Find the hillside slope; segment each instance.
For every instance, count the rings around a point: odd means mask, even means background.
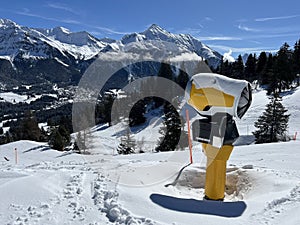
[[[49,149],[45,143],[39,143],[28,141],[20,141],[0,146],[0,221],[4,224],[146,224],[174,224],[178,225],[219,224],[299,224],[300,219],[297,213],[300,209],[300,161],[299,140],[282,143],[240,146],[236,146],[228,162],[227,185],[226,197],[224,202],[211,202],[203,201],[205,170],[206,159],[201,150],[201,144],[194,143],[193,155],[195,163],[184,171],[176,186],[165,187],[165,184],[172,182],[175,178],[178,170],[189,162],[189,151],[181,151],[162,153],[154,153],[134,154],[125,156],[119,155],[113,155],[118,135],[124,131],[124,127],[120,124],[109,128],[104,126],[95,128],[91,138],[91,144],[95,147],[92,155],[80,155],[69,152],[59,152]],[[263,90],[253,94],[253,104],[248,113],[238,126],[242,134],[247,132],[247,128],[242,127],[249,124],[248,132],[250,133],[252,121],[261,114],[268,99]],[[300,127],[296,120],[299,115],[299,98],[300,88],[283,96],[283,103],[288,109],[291,115],[290,132],[299,131]],[[160,125],[160,118],[153,115],[149,127],[157,129]],[[149,136],[149,128],[137,130],[135,137]],[[151,135],[148,140],[155,140],[158,136],[158,130],[153,129]],[[18,165],[15,164],[15,147],[18,152]],[[11,161],[6,161],[5,157]]]

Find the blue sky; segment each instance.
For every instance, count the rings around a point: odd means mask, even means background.
[[[233,0],[229,1],[221,0],[208,0],[204,1],[198,0],[108,0],[104,1],[98,0],[75,0],[57,1],[33,0],[21,1],[10,0],[1,2],[0,17],[10,19],[24,26],[50,28],[61,26],[65,27],[72,31],[80,31],[85,30],[99,38],[106,37],[120,39],[125,33],[141,32],[154,23],[173,33],[188,33],[198,38],[204,43],[223,54],[232,50],[233,57],[246,52],[275,51],[285,42],[293,46],[296,41],[300,39],[300,1],[296,0],[275,1],[271,0]]]

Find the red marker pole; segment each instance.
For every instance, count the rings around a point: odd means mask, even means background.
[[[192,148],[191,134],[190,130],[190,126],[189,113],[187,109],[186,112],[186,117],[188,129],[188,141],[189,145],[190,157],[190,161],[191,165],[193,163]]]
[[[15,150],[15,164],[18,164],[18,155],[17,148],[13,149]]]

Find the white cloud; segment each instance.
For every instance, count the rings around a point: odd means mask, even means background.
[[[260,31],[260,30],[253,28],[248,27],[240,24],[238,27],[238,29],[249,32],[256,32]]]
[[[277,20],[290,19],[298,17],[300,17],[300,15],[291,15],[289,16],[282,16],[278,17],[274,17],[258,18],[254,20],[258,22],[263,22],[273,20]]]
[[[288,32],[289,33],[284,32],[286,33],[272,33],[272,30],[268,31],[266,32],[268,33],[264,33],[257,35],[251,35],[243,37],[244,40],[255,39],[266,39],[271,38],[271,39],[275,38],[286,37],[292,37],[297,36],[295,37],[299,36],[299,33],[296,31],[292,33]],[[274,29],[274,32],[276,32],[276,29]]]
[[[180,54],[182,55],[177,55],[173,58],[171,58],[171,61],[174,62],[178,62],[193,61],[202,61],[202,57],[199,56],[195,53],[186,52],[184,53]]]
[[[239,37],[223,36],[202,36],[196,37],[202,41],[228,41],[241,40],[243,39]]]
[[[234,62],[235,60],[233,56],[232,58],[232,51],[230,48],[229,51],[230,52],[224,53],[223,58],[224,63],[226,61],[230,62]]]
[[[81,14],[79,12],[64,4],[58,3],[48,3],[47,6],[54,9],[65,10],[63,11],[69,12],[76,15],[81,16]]]
[[[205,17],[204,20],[207,21],[212,21],[214,20],[210,17]]]
[[[13,13],[20,15],[36,18],[42,19],[44,20],[60,22],[60,23],[73,24],[84,26],[88,28],[91,28],[95,30],[95,29],[100,31],[102,32],[93,31],[93,33],[102,34],[111,34],[124,35],[129,33],[131,32],[123,32],[114,30],[110,28],[94,25],[92,25],[86,24],[76,20],[70,19],[60,19],[44,16],[38,14],[32,13],[27,9],[23,9],[23,11],[13,11]]]
[[[102,31],[107,34],[111,34],[124,35],[132,32],[123,32],[114,30],[106,27],[96,26],[91,25],[90,27],[89,25],[89,27],[100,30],[101,31]]]
[[[270,52],[276,52],[279,50],[272,47],[266,47],[262,46],[260,47],[256,47],[250,48],[252,47],[244,48],[236,48],[231,46],[219,45],[208,45],[212,48],[216,50],[221,52],[226,52],[230,53],[231,50],[233,52],[230,54],[237,53],[241,53],[239,54],[248,53],[259,53],[263,51]],[[223,54],[225,55],[227,53]]]
[[[81,22],[75,20],[65,19],[58,19],[50,17],[43,16],[38,14],[32,13],[27,9],[24,9],[24,11],[14,11],[14,13],[25,16],[37,18],[50,21],[54,21],[62,23],[74,24],[81,25]]]

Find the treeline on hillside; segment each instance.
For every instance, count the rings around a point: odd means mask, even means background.
[[[17,115],[6,118],[7,120],[3,125],[11,128],[5,133],[0,129],[0,144],[21,140],[47,141],[54,148],[58,150],[62,150],[70,144],[70,135],[73,131],[71,116],[72,112],[72,104],[67,104],[55,109],[41,110],[29,110],[30,104],[20,103],[20,109],[28,113],[18,113]],[[116,101],[118,106],[115,110],[118,115],[124,119],[123,111],[124,107],[130,107],[129,119],[128,123],[130,127],[138,126],[146,122],[145,113],[149,110],[162,107],[164,115],[165,130],[160,130],[162,134],[173,138],[170,142],[167,136],[164,140],[160,140],[161,144],[157,151],[161,151],[174,150],[176,147],[180,138],[180,134],[183,129],[181,125],[182,118],[180,118],[179,113],[170,104],[175,104],[175,102],[170,103],[160,98],[149,96],[136,102],[132,99],[138,99],[139,91],[135,90],[119,99],[116,93],[108,91],[103,94],[97,102],[95,110],[95,120],[97,124],[106,123],[110,126],[119,121],[112,121],[111,115],[112,105]],[[177,83],[184,89],[189,79],[188,75],[182,70],[177,70],[173,68],[167,63],[162,63],[157,76],[169,79]],[[86,131],[83,131],[77,135],[74,145],[76,149],[87,145]],[[141,90],[147,89],[147,93],[151,93],[155,96],[155,84],[146,82],[141,84]],[[47,122],[48,130],[41,129],[37,124],[43,122]],[[174,90],[166,88],[164,91],[168,92],[171,96],[175,96]],[[86,106],[87,102],[82,103],[83,112]]]
[[[110,126],[112,122],[111,113],[111,109],[114,102],[117,107],[114,108],[115,112],[113,113],[121,116],[128,116],[124,114],[124,108],[131,108],[129,119],[129,126],[135,126],[145,122],[145,119],[139,116],[145,113],[146,107],[152,104],[152,109],[162,106],[165,102],[164,100],[156,97],[151,97],[157,95],[157,86],[159,86],[159,81],[155,79],[155,75],[152,80],[145,79],[140,85],[137,89],[127,92],[125,96],[118,96],[118,94],[108,91],[102,95],[97,103],[96,108],[96,123],[109,123]],[[159,71],[158,72],[157,77],[160,77],[168,79],[176,83],[184,89],[189,79],[189,75],[180,69],[176,71],[170,64],[166,63],[162,63]],[[169,87],[162,87],[165,89],[161,90],[166,95],[173,96],[177,95],[173,89]],[[141,90],[148,94],[148,98],[142,99],[139,98]],[[134,103],[134,99],[140,99],[141,100]]]
[[[70,116],[56,115],[55,119],[48,119],[47,124],[48,129],[46,129],[39,125],[37,117],[35,112],[30,110],[25,112],[23,117],[5,122],[4,125],[5,127],[9,127],[8,131],[4,133],[2,127],[0,130],[0,144],[4,144],[20,140],[29,140],[41,142],[45,142],[49,141],[52,137],[52,133],[56,130],[62,131],[63,129],[62,135],[68,140],[71,132],[72,134],[73,130],[72,125],[72,121]],[[64,143],[64,145],[60,150],[61,150],[70,143]]]
[[[269,94],[279,93],[283,91],[293,88],[293,83],[300,72],[300,39],[292,50],[286,42],[276,54],[272,55],[262,51],[258,57],[254,54],[250,54],[246,62],[243,62],[242,56],[239,56],[235,62],[231,63],[227,61],[223,62],[217,69],[213,71],[236,79],[245,79],[251,82],[257,79],[260,85],[265,85]],[[125,98],[120,98],[114,93],[107,92],[103,94],[97,103],[95,113],[95,120],[97,124],[102,123],[108,123],[109,126],[118,121],[112,121],[111,115],[111,111],[114,101],[118,101],[119,108],[115,108],[121,116],[123,107],[130,107],[131,109],[128,122],[130,127],[137,126],[146,122],[145,114],[151,105],[151,109],[162,107],[164,115],[163,120],[165,125],[161,131],[162,139],[158,140],[159,144],[155,151],[166,151],[175,150],[178,146],[180,135],[184,131],[182,125],[182,119],[176,109],[172,106],[178,104],[178,99],[173,99],[173,103],[159,98],[150,96],[137,102],[132,101],[140,93],[133,90],[130,94],[126,94]],[[18,140],[25,139],[40,141],[49,141],[50,146],[62,151],[70,142],[69,134],[73,132],[71,116],[72,105],[68,104],[59,108],[44,111],[39,109],[33,114],[28,114],[16,121],[10,120],[4,125],[11,128],[6,134],[0,129],[0,143],[5,143]],[[179,70],[174,69],[168,62],[161,64],[157,76],[169,79],[185,88],[190,77],[185,73],[183,68]],[[132,141],[125,140],[120,147],[120,152],[135,152],[133,148]],[[86,132],[82,134],[78,134],[76,146],[86,146]],[[151,93],[155,96],[155,91],[150,89],[156,84],[145,82],[141,84],[141,89],[149,89],[146,93]],[[47,121],[51,131],[45,131],[37,127],[39,122],[44,122]],[[171,96],[177,96],[170,87],[166,87],[164,92],[168,92]],[[2,105],[13,114],[14,113],[8,105]],[[179,143],[180,147],[188,146],[185,140],[184,143]],[[126,146],[126,143],[131,143],[132,146]],[[34,131],[32,135],[27,133]],[[37,104],[40,108],[39,102],[34,103]],[[197,73],[202,71],[193,71]],[[41,99],[44,101],[49,99]]]
[[[276,54],[261,52],[258,57],[254,54],[250,54],[244,63],[241,55],[239,55],[236,61],[231,63],[227,61],[224,62],[214,71],[233,78],[241,79],[245,79],[251,82],[257,80],[259,85],[264,86],[267,90],[271,100],[266,106],[266,109],[254,124],[257,130],[252,133],[256,139],[256,143],[265,143],[281,141],[287,141],[290,139],[287,132],[289,117],[288,111],[281,103],[280,93],[283,91],[292,89],[299,85],[300,63],[300,40],[295,43],[293,49],[286,43],[284,43]]]
[[[153,79],[150,84],[146,81],[141,84],[141,89],[149,93],[153,93],[153,95],[140,100],[135,103],[131,100],[140,94],[137,92],[130,93],[125,99],[115,99],[120,102],[118,105],[117,111],[122,111],[122,107],[131,107],[131,109],[128,122],[130,127],[142,124],[146,121],[145,114],[150,105],[151,109],[162,108],[163,117],[162,117],[164,126],[160,130],[161,137],[157,140],[155,151],[173,151],[178,148],[182,149],[188,146],[187,132],[184,129],[184,119],[179,115],[178,108],[180,101],[178,98],[172,98],[172,102],[163,99],[155,96],[155,83],[160,81]],[[176,73],[168,63],[162,63],[157,76],[168,79],[176,83],[184,89],[190,77],[181,69]],[[129,135],[127,131],[125,136],[121,138],[121,142],[117,149],[119,154],[128,154],[137,152],[137,146],[134,138]],[[164,91],[166,95],[172,96],[176,96],[175,90],[170,87],[165,87]]]
[[[245,79],[251,82],[257,79],[260,85],[265,85],[267,89],[269,94],[275,93],[280,93],[285,90],[290,90],[293,86],[293,82],[298,78],[298,84],[299,86],[300,63],[300,40],[297,41],[292,50],[287,43],[284,43],[276,54],[261,52],[257,58],[257,54],[250,54],[244,63],[242,57],[243,56],[239,55],[236,61],[231,63],[227,61],[221,63],[221,65],[213,72],[215,72],[234,78],[241,79]]]

